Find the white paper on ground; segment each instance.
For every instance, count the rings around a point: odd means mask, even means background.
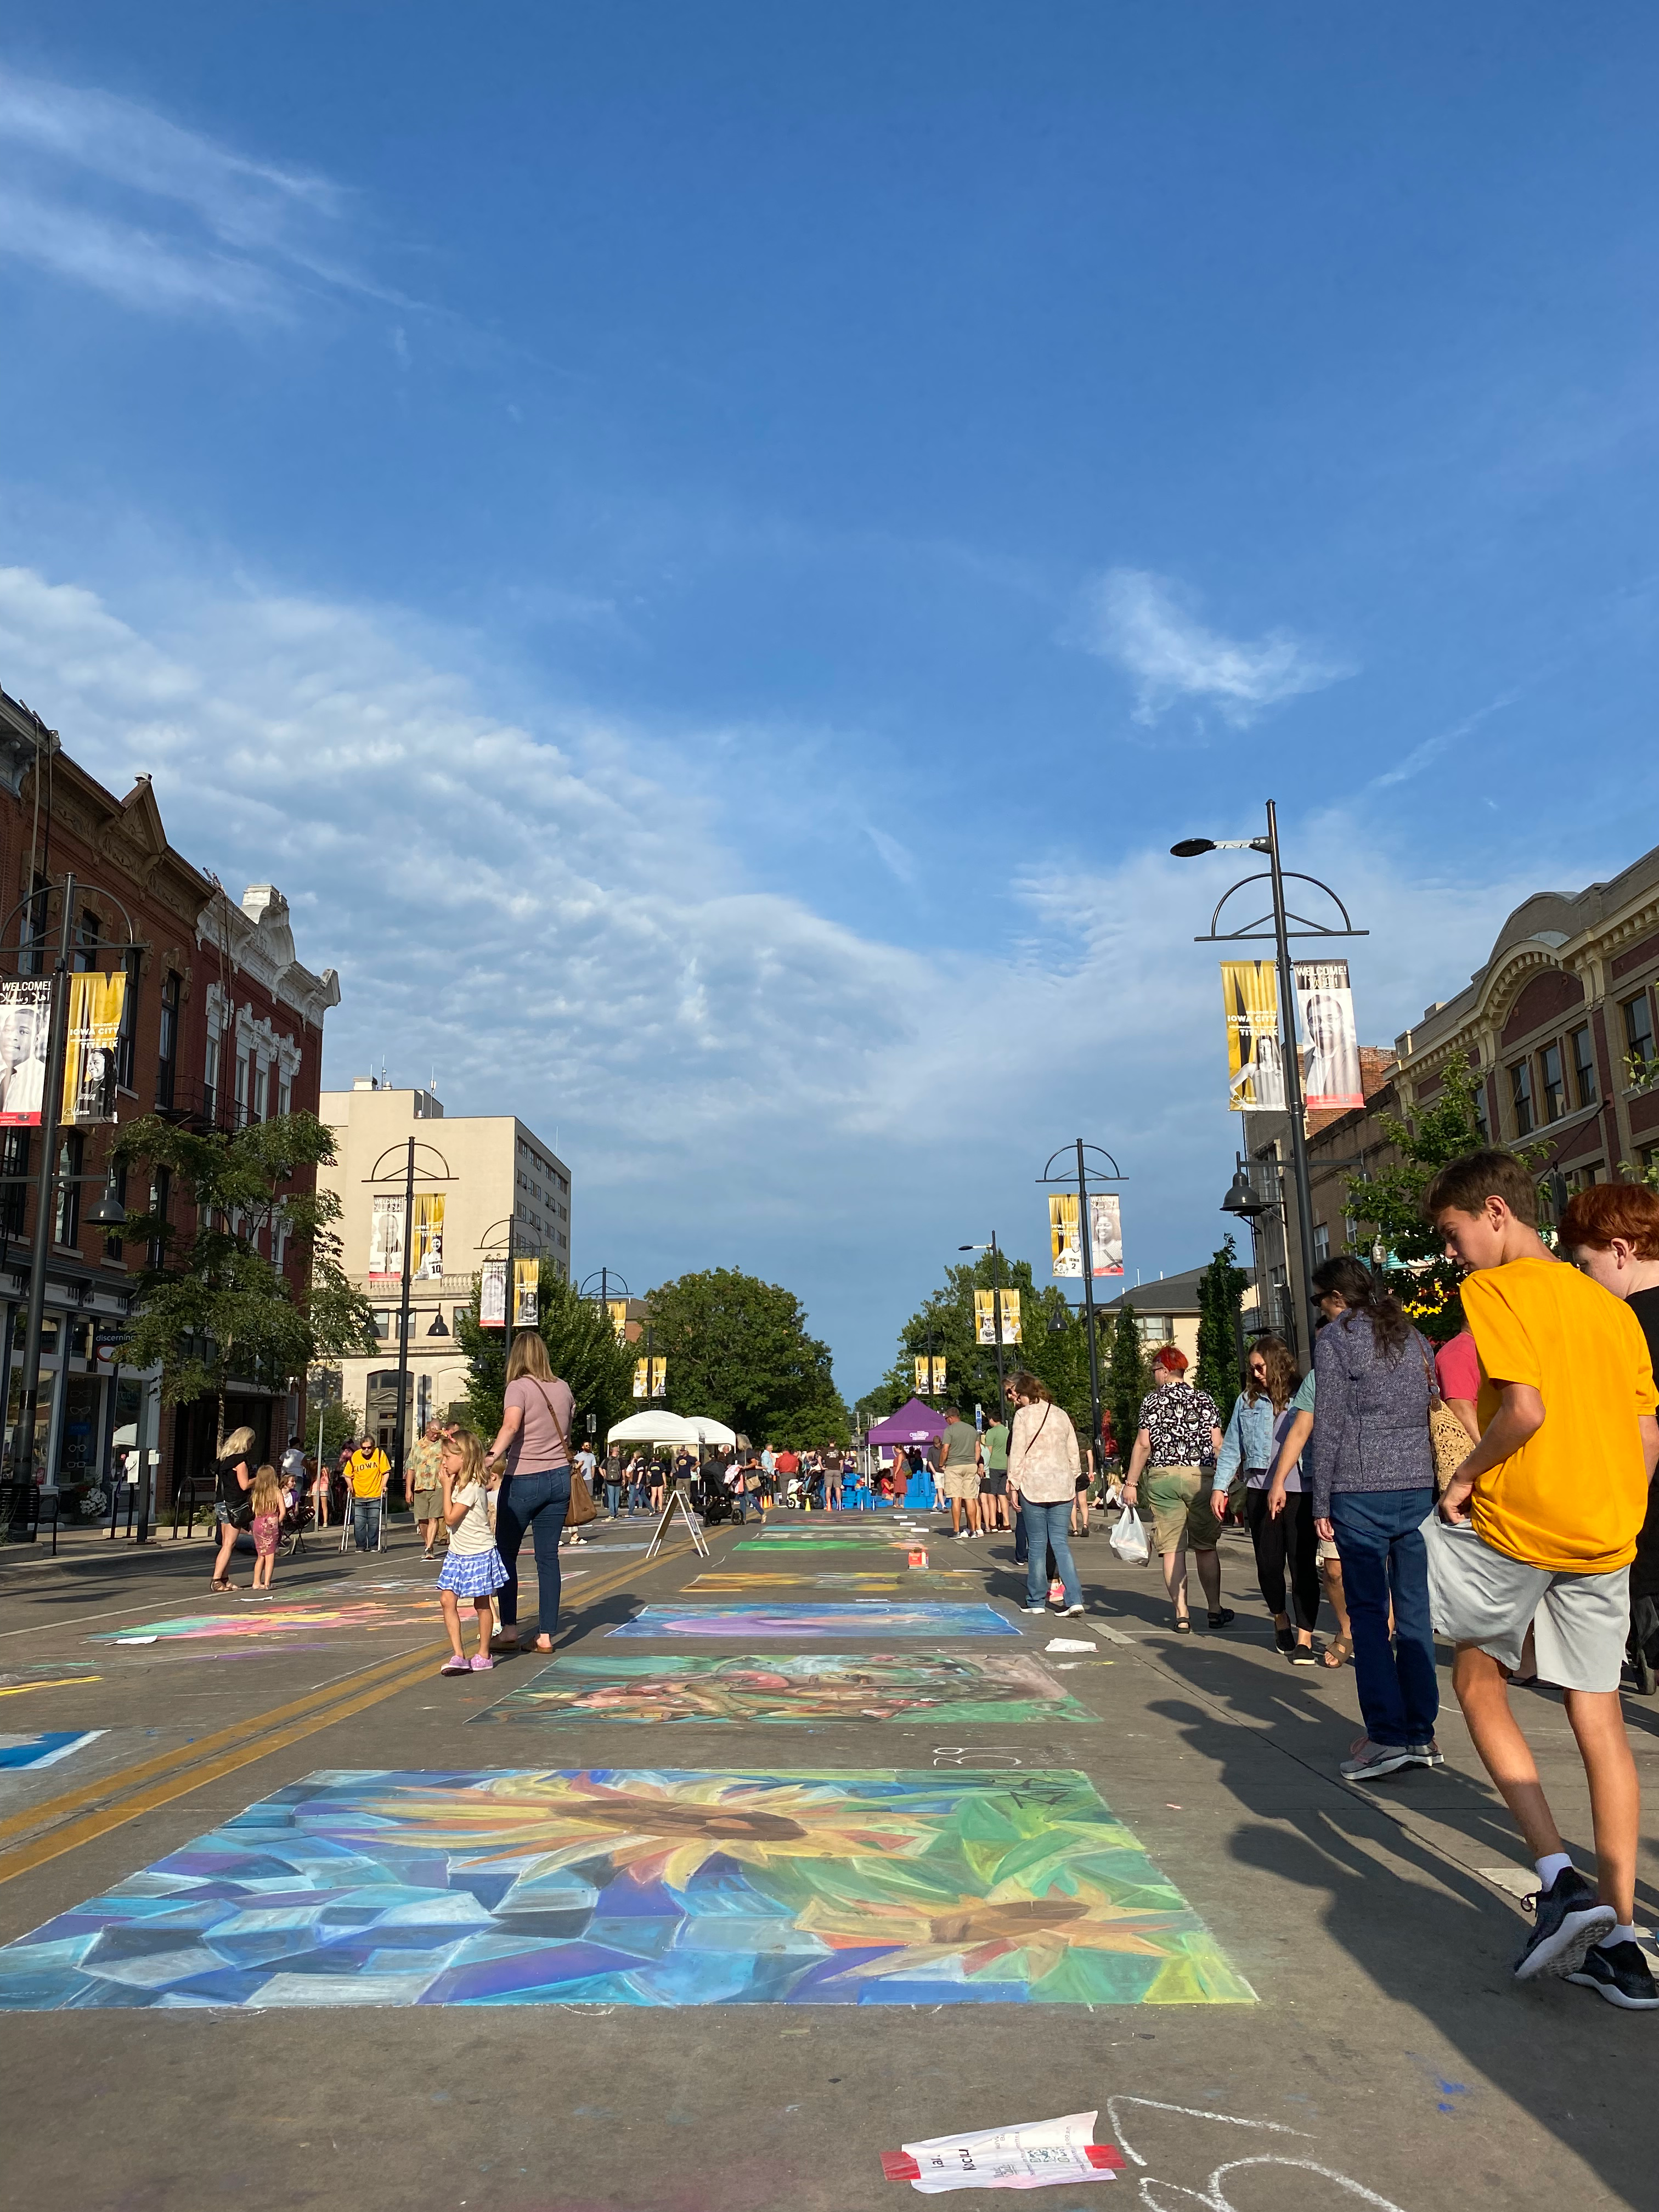
[[[1082,1653],[1093,1653],[1097,1651],[1097,1646],[1091,1642],[1064,1638],[1052,1638],[1044,1648],[1048,1652]]]
[[[125,1636],[113,1638],[114,1643],[121,1645],[149,1644],[158,1640],[158,1636],[153,1635]]]
[[[1093,2141],[1097,2111],[1044,2122],[906,2143],[902,2148],[921,2167],[921,2176],[910,2184],[920,2193],[933,2194],[963,2188],[1028,2189],[1113,2179],[1111,2169],[1093,2166],[1084,2148]]]

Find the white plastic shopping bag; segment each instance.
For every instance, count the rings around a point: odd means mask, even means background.
[[[1127,1564],[1145,1564],[1150,1557],[1150,1546],[1145,1528],[1134,1509],[1126,1504],[1112,1529],[1109,1540],[1111,1549]]]

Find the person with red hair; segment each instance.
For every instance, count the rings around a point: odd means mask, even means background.
[[[1176,1633],[1189,1633],[1186,1562],[1188,1548],[1194,1553],[1211,1628],[1225,1627],[1236,1615],[1222,1603],[1218,1547],[1220,1531],[1203,1469],[1214,1467],[1224,1443],[1218,1410],[1212,1398],[1184,1381],[1188,1359],[1175,1345],[1164,1345],[1153,1352],[1152,1363],[1157,1388],[1143,1400],[1124,1488],[1125,1504],[1135,1509],[1142,1472],[1147,1470],[1147,1498],[1153,1519],[1154,1539],[1161,1556]]]
[[[1599,1184],[1573,1194],[1560,1224],[1559,1243],[1578,1269],[1627,1304],[1642,1327],[1656,1374],[1659,1374],[1659,1191],[1648,1185]],[[1627,1655],[1638,1694],[1652,1696],[1656,1689],[1656,1661],[1659,1661],[1659,1486],[1650,1486],[1647,1510],[1630,1577],[1632,1619]]]

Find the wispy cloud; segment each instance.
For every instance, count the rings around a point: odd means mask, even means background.
[[[1393,766],[1370,781],[1365,788],[1373,793],[1395,786],[1421,772],[1447,747],[1468,736],[1492,715],[1513,704],[1521,695],[1516,690],[1504,692],[1447,729],[1421,741]]]
[[[866,824],[866,832],[879,859],[897,880],[907,886],[913,885],[917,877],[915,857],[908,848],[889,833],[873,825]]]
[[[1255,641],[1234,640],[1205,626],[1191,610],[1178,584],[1148,571],[1116,567],[1095,581],[1085,593],[1080,635],[1085,647],[1120,665],[1136,683],[1135,720],[1149,726],[1179,699],[1210,705],[1234,726],[1245,726],[1272,704],[1326,687],[1351,672],[1285,631],[1276,629]]]
[[[351,265],[345,229],[350,197],[328,178],[245,156],[133,100],[0,68],[0,251],[133,307],[161,313],[214,313],[242,320],[281,319],[294,313],[302,292],[321,287],[393,298]]]

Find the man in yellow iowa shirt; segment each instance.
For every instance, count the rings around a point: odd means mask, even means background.
[[[349,1459],[345,1471],[353,1501],[354,1534],[357,1550],[364,1553],[378,1547],[384,1490],[391,1466],[385,1454],[378,1449],[372,1436],[365,1435]]]
[[[1621,2009],[1659,2009],[1659,1996],[1633,1926],[1639,1815],[1638,1781],[1623,1720],[1620,1684],[1629,1625],[1629,1574],[1659,1449],[1653,1373],[1643,1328],[1625,1303],[1553,1255],[1537,1232],[1537,1191],[1530,1170],[1509,1153],[1486,1149],[1443,1168],[1425,1194],[1425,1208],[1452,1257],[1471,1270],[1462,1287],[1463,1310],[1480,1364],[1480,1437],[1425,1526],[1433,1626],[1455,1644],[1453,1684],[1476,1748],[1527,1841],[1541,1882],[1532,1930],[1513,1970],[1521,1980],[1547,1974],[1591,1987]],[[1567,1853],[1507,1693],[1531,1627],[1540,1679],[1559,1686],[1588,1779],[1599,1876],[1593,1887]]]

